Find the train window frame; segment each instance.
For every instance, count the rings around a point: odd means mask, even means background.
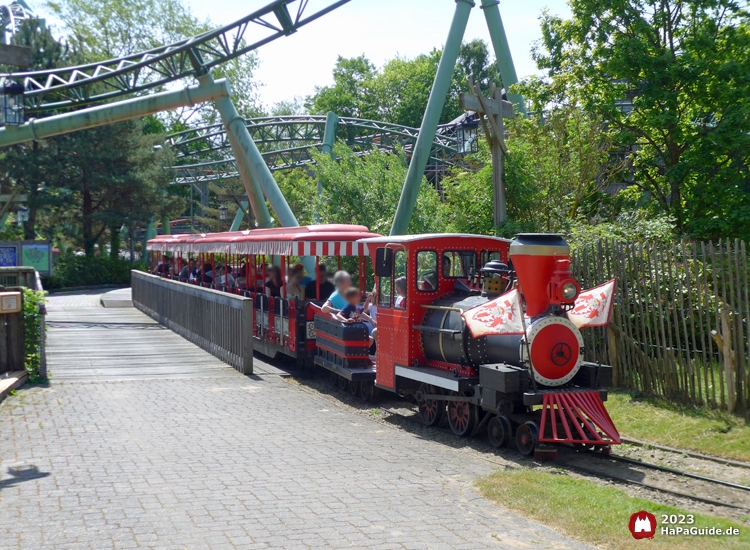
[[[496,260],[502,261],[502,253],[499,251],[486,249],[482,249],[479,255],[480,265],[480,269],[486,265],[489,261]],[[495,254],[497,257],[493,257]]]
[[[440,273],[438,269],[438,259],[440,256],[436,249],[423,249],[418,251],[417,251],[415,259],[415,284],[417,291],[425,293],[435,292],[439,289]],[[424,253],[430,253],[434,255],[434,268],[432,271],[435,275],[435,286],[431,289],[426,289],[420,288],[420,280],[428,280],[425,278],[420,277],[420,261],[419,263],[420,255]]]
[[[408,255],[406,249],[396,249],[393,254],[393,268],[391,290],[391,301],[393,309],[405,310],[407,306],[408,292]],[[404,277],[406,281],[406,294],[403,299],[400,306],[396,305],[397,294],[395,289],[397,280],[402,277]],[[399,255],[403,255],[403,275],[397,274],[396,272],[400,265]]]
[[[399,264],[403,265],[403,276],[407,281],[407,295],[408,293],[408,254],[406,248],[390,248],[387,244],[385,248],[393,251],[391,255],[391,267],[390,276],[382,276],[378,277],[378,290],[377,303],[378,307],[397,309],[402,310],[406,309],[406,297],[403,306],[395,306],[395,281],[402,275],[397,276],[396,270],[399,269]],[[403,261],[401,261],[399,255],[403,255]]]
[[[440,270],[443,278],[448,279],[466,279],[471,277],[477,273],[479,268],[478,263],[479,258],[476,250],[470,249],[457,250],[455,249],[447,249],[442,252],[440,263]],[[461,257],[470,253],[473,255],[474,261],[474,273],[458,275],[449,275],[445,273],[443,262],[446,257],[446,254],[452,254],[453,256],[449,257],[453,267],[455,255]],[[462,271],[463,273],[463,262],[461,262]]]

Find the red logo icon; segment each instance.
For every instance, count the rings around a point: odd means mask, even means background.
[[[636,539],[653,538],[655,534],[657,525],[655,515],[642,510],[631,515],[628,527],[632,535]]]

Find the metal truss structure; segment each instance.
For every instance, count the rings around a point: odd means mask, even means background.
[[[292,34],[300,28],[348,2],[350,0],[276,0],[251,14],[226,26],[171,44],[116,59],[78,66],[31,72],[15,72],[11,77],[24,84],[27,113],[38,118],[62,110],[80,107],[160,87],[177,80],[189,77],[196,77],[225,62],[254,50],[280,37]],[[12,75],[0,75],[1,79]]]
[[[17,31],[22,21],[31,18],[32,14],[29,8],[22,2],[13,2],[12,4],[0,6],[0,33],[2,33],[1,39],[3,44],[10,44],[11,38]]]
[[[317,115],[297,115],[254,118],[245,121],[246,128],[261,151],[264,159],[272,172],[307,165],[313,162],[311,152],[322,147],[327,116]],[[179,164],[171,168],[176,172],[175,184],[200,183],[239,177],[235,159],[230,155],[231,149],[223,124],[216,124],[178,132],[167,137],[167,144],[173,148]],[[403,151],[409,159],[418,135],[418,129],[394,124],[343,116],[338,121],[336,137],[358,153],[363,154],[373,149],[377,149],[390,152]],[[430,166],[453,166],[458,155],[458,144],[450,124],[439,128],[430,151]],[[203,161],[186,163],[191,160]]]

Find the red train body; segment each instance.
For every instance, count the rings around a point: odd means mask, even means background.
[[[298,358],[299,363],[326,368],[342,385],[364,398],[371,398],[377,389],[415,398],[425,424],[437,424],[445,418],[456,435],[467,435],[486,429],[491,443],[500,447],[514,441],[521,452],[546,459],[555,456],[554,444],[564,443],[598,447],[604,451],[621,440],[603,404],[612,378],[612,367],[585,362],[580,319],[569,320],[569,311],[579,311],[580,286],[570,274],[568,246],[558,235],[524,234],[513,241],[487,236],[446,234],[386,237],[370,234],[365,227],[340,225],[261,230],[200,236],[160,237],[150,242],[150,248],[158,252],[220,254],[243,261],[253,282],[266,274],[257,261],[258,256],[279,256],[282,269],[288,257],[353,255],[360,258],[360,281],[364,281],[366,257],[375,273],[377,299],[377,350],[370,356],[367,331],[362,323],[345,324],[319,312],[321,303],[268,297],[253,290],[235,290],[255,299],[255,349],[269,356],[279,352]],[[608,318],[608,311],[593,310],[592,319]],[[597,306],[611,308],[611,299],[596,298]]]

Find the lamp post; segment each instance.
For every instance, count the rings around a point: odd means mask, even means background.
[[[477,131],[479,123],[474,119],[467,115],[456,127],[456,132],[458,152],[463,155],[475,153],[478,151],[478,140]]]
[[[16,215],[16,221],[19,226],[23,226],[24,223],[28,221],[29,217],[29,211],[28,207],[22,205],[18,209]]]
[[[18,126],[24,123],[24,86],[7,78],[0,87],[0,125],[5,126]]]
[[[218,208],[219,214],[219,220],[223,222],[227,220],[228,216],[228,208],[226,205],[222,205]],[[224,224],[222,222],[221,226],[223,230],[223,228]]]

